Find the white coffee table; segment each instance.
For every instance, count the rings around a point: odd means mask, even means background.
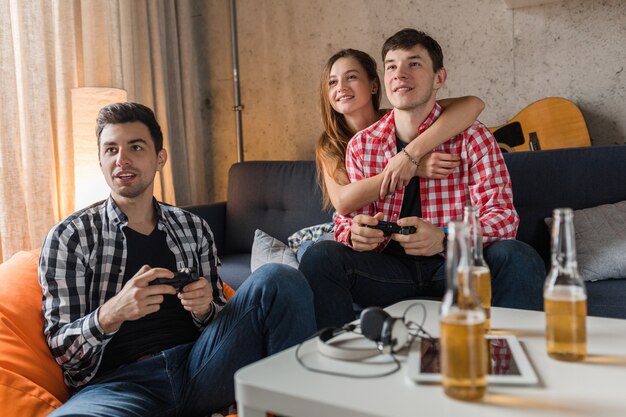
[[[581,363],[559,362],[548,357],[545,350],[544,329],[544,313],[500,308],[492,308],[492,326],[494,330],[513,333],[519,337],[541,381],[539,386],[490,386],[484,400],[477,403],[460,402],[446,397],[440,385],[419,385],[408,379],[404,368],[389,376],[373,379],[356,379],[313,373],[299,365],[295,357],[295,347],[241,369],[235,375],[239,414],[243,417],[265,417],[266,411],[294,417],[320,417],[407,416],[411,415],[463,417],[516,416],[583,416],[626,417],[626,320],[588,317],[588,359]],[[315,341],[307,341],[300,352],[311,363],[334,370],[354,373],[355,365],[375,374],[382,365],[357,365],[319,356],[316,352]],[[426,327],[434,336],[438,336],[438,301],[420,301],[426,305],[428,312]],[[399,316],[412,301],[404,301],[386,309],[394,316]]]

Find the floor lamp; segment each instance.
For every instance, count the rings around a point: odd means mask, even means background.
[[[100,109],[109,104],[127,101],[127,94],[125,90],[113,88],[84,87],[71,89],[72,122],[74,163],[75,193],[75,209],[80,209],[106,198],[109,194],[109,188],[106,183],[101,172],[98,160],[98,147],[95,133],[97,116]]]

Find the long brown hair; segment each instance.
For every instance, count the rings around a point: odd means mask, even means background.
[[[379,88],[371,96],[374,110],[379,111],[381,92],[381,85],[375,60],[365,52],[353,49],[343,49],[331,56],[324,67],[320,81],[320,110],[324,131],[319,138],[315,148],[317,172],[317,180],[323,193],[324,208],[331,208],[331,203],[324,180],[324,166],[336,166],[331,176],[338,181],[338,174],[345,171],[345,155],[348,142],[356,132],[352,132],[348,126],[344,115],[336,111],[332,106],[328,95],[329,87],[330,71],[335,62],[341,58],[355,58],[366,72],[370,81],[376,81]]]

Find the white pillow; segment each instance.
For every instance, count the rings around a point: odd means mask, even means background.
[[[626,278],[626,200],[615,204],[609,204],[574,211],[574,224],[578,267],[582,278],[586,281],[593,281],[611,278]],[[546,224],[551,228],[552,218],[546,218]]]
[[[295,268],[298,268],[298,262],[294,253],[286,244],[262,231],[257,228],[255,235],[251,251],[251,271],[253,272],[266,263],[280,263],[289,265]]]

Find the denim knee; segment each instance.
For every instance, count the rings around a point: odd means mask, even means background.
[[[494,305],[508,307],[541,310],[543,303],[542,299],[543,285],[546,274],[544,262],[535,249],[523,242],[515,240],[501,240],[490,245],[484,251],[485,259],[491,270],[492,276],[492,287]]]
[[[333,240],[320,240],[309,247],[303,255],[300,264],[300,270],[302,271],[325,266],[326,265],[335,264],[338,262],[342,262],[341,250],[346,247],[346,246]]]
[[[276,263],[268,263],[257,269],[246,281],[250,281],[251,289],[267,288],[270,287],[287,296],[293,295],[296,296],[304,296],[312,294],[310,288],[303,274],[299,270],[288,265]]]
[[[245,297],[249,303],[258,304],[263,308],[270,307],[291,316],[290,320],[301,324],[307,336],[312,334],[315,324],[313,301],[313,293],[305,277],[299,270],[287,265],[274,263],[264,265],[255,271],[244,283],[237,293],[242,292],[241,297]]]
[[[316,279],[315,277],[327,275],[326,272],[333,276],[341,276],[335,272],[347,268],[347,261],[344,256],[344,249],[353,250],[347,246],[332,240],[322,240],[309,247],[304,254],[300,263],[299,269],[304,275],[311,286]]]
[[[533,247],[521,241],[508,239],[495,242],[485,249],[485,258],[488,263],[510,263],[530,268],[537,271],[542,271],[545,276],[545,266],[542,259]]]

